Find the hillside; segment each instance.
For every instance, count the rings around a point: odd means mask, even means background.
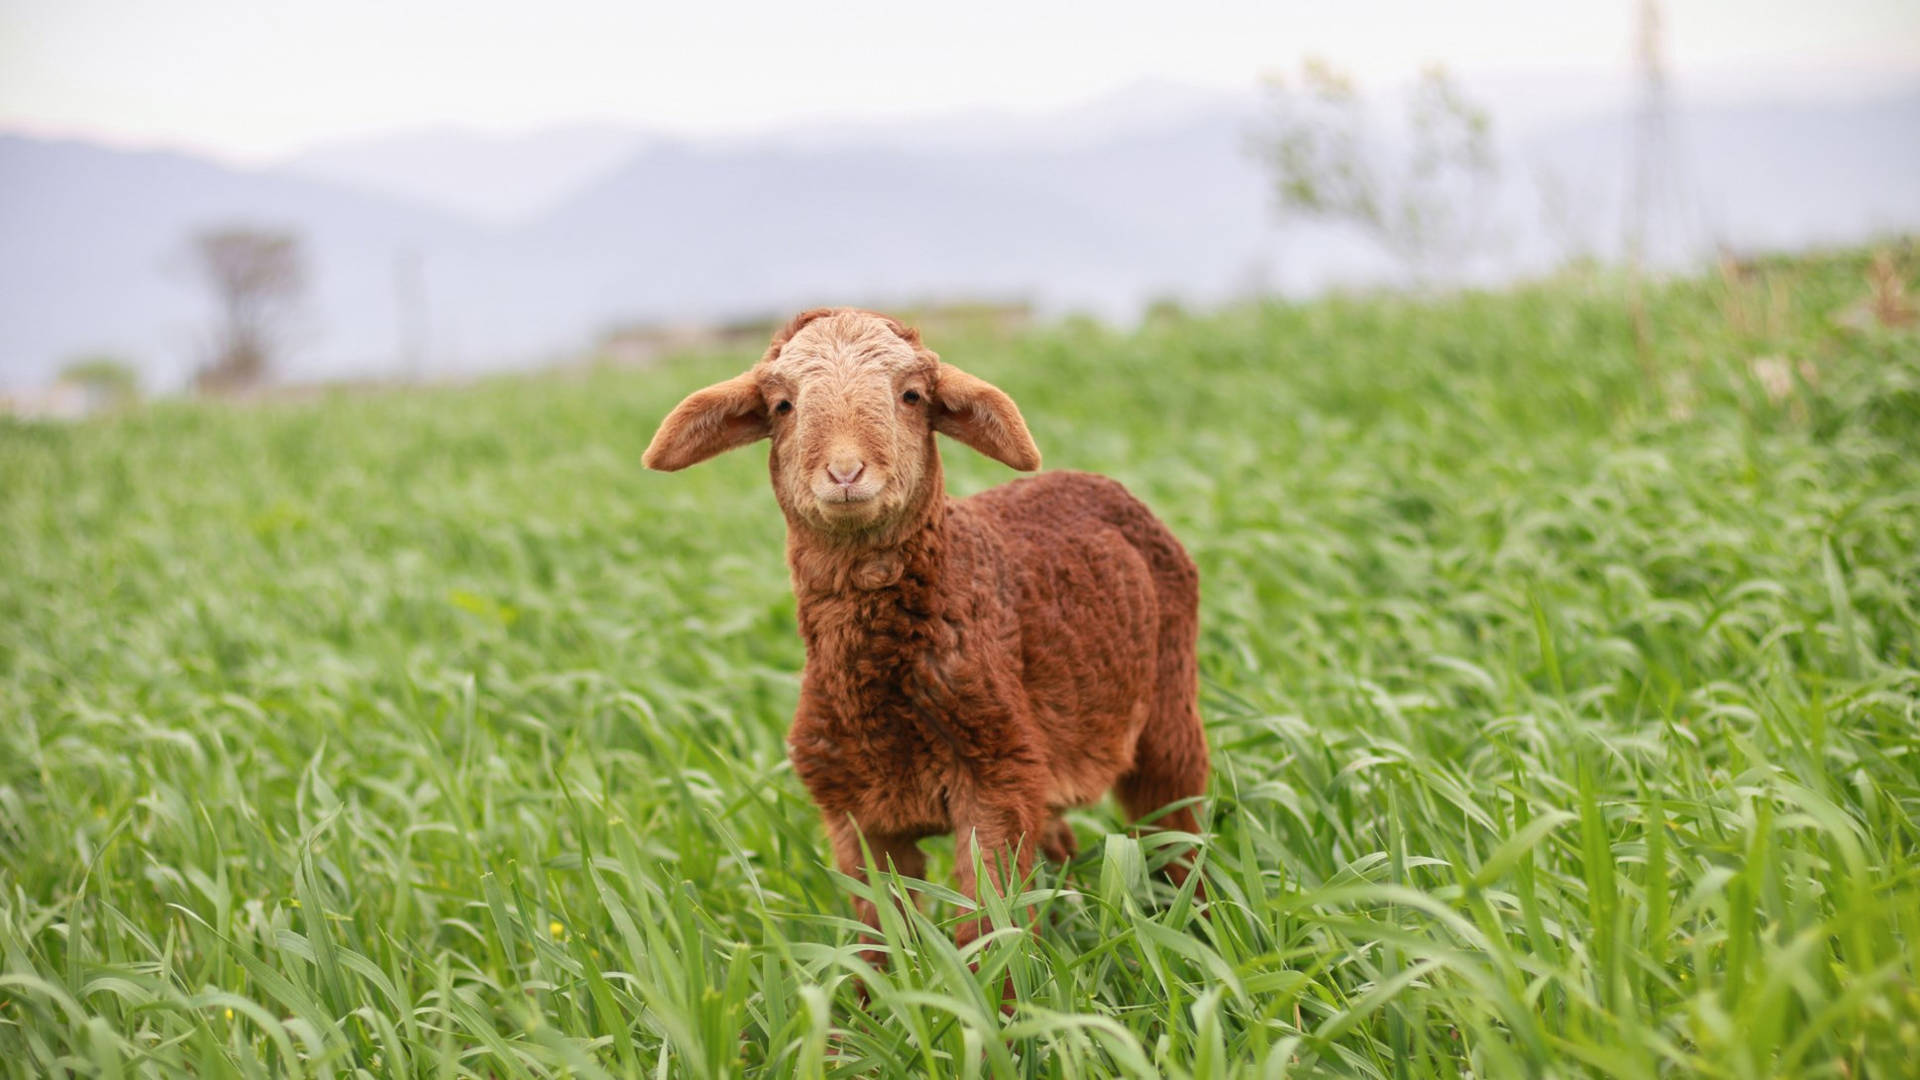
[[[0,134],[0,365],[0,386],[32,385],[50,378],[74,355],[104,351],[127,357],[159,388],[178,387],[200,362],[214,304],[193,268],[190,244],[195,231],[238,222],[296,229],[304,238],[312,280],[311,296],[294,334],[296,353],[313,363],[293,374],[342,374],[390,365],[394,354],[393,265],[400,252],[449,252],[473,249],[475,227],[423,204],[388,199],[301,178],[238,170],[179,153],[117,151],[72,141],[47,141]]]
[[[1344,283],[1391,281],[1396,269],[1361,238],[1331,227],[1275,227],[1265,179],[1247,149],[1259,115],[1255,100],[1158,101],[1152,94],[1057,119],[1045,128],[947,118],[912,130],[820,130],[742,139],[676,140],[636,136],[628,155],[608,132],[554,132],[499,146],[432,135],[349,148],[274,170],[240,171],[189,158],[0,136],[0,387],[42,384],[76,354],[108,351],[127,357],[160,389],[176,387],[201,360],[209,306],[184,260],[192,230],[238,220],[294,228],[309,238],[313,284],[281,374],[293,381],[398,374],[403,322],[422,324],[428,374],[531,367],[581,355],[609,325],[636,321],[697,322],[830,302],[884,304],[951,298],[1026,299],[1051,312],[1082,310],[1127,320],[1162,295],[1210,306],[1258,291],[1310,296]],[[1720,244],[1745,252],[1853,242],[1920,227],[1920,95],[1870,99],[1701,106],[1675,115],[1676,162],[1688,212],[1660,254],[1682,266]],[[1628,115],[1613,109],[1507,129],[1487,246],[1456,268],[1472,280],[1496,283],[1543,272],[1574,254],[1618,255],[1628,170]],[[501,154],[549,154],[555,160],[467,198],[456,175],[462,162],[499,161]],[[459,211],[514,200],[518,216],[481,222]],[[420,300],[402,314],[396,281],[418,273]],[[1543,210],[1542,186],[1558,192],[1559,210]]]
[[[1144,873],[1166,850],[1129,837],[1105,804],[1071,814],[1083,855],[1039,877],[1046,926],[955,955],[945,840],[885,977],[858,967],[843,884],[823,863],[822,828],[783,755],[802,657],[762,449],[674,475],[647,474],[637,463],[655,423],[684,392],[738,371],[748,356],[251,407],[174,403],[80,424],[0,428],[0,1075],[45,1075],[85,1061],[103,1072],[553,1076],[1893,1076],[1914,1059],[1920,930],[1920,338],[1848,314],[1868,291],[1867,256],[1841,253],[1671,284],[1651,293],[1642,352],[1618,280],[1586,277],[1435,302],[1343,299],[1156,319],[1125,335],[1075,320],[1015,337],[952,337],[931,344],[1019,400],[1049,464],[1119,477],[1173,525],[1203,573],[1202,704],[1216,765],[1203,850],[1210,916]],[[947,444],[952,486],[966,492],[1008,479],[1005,470]],[[1021,992],[1012,1017],[992,1004],[1005,975]],[[1898,280],[1920,289],[1910,246]]]

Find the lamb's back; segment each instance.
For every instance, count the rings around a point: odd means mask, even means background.
[[[1048,732],[1056,778],[1062,783],[1054,801],[1062,806],[1096,797],[1132,757],[1132,737],[1141,725],[1154,674],[1158,625],[1164,602],[1185,603],[1181,596],[1162,598],[1169,582],[1180,593],[1179,569],[1159,566],[1169,550],[1186,560],[1167,528],[1120,484],[1098,474],[1051,472],[1005,484],[958,502],[956,517],[969,528],[990,531],[1004,556],[1002,594],[1015,597],[1025,687],[1039,723]]]
[[[1015,480],[958,501],[998,528],[1014,548],[1044,556],[1047,550],[1060,546],[1063,539],[1113,528],[1146,558],[1157,581],[1174,585],[1184,578],[1198,579],[1190,559],[1171,531],[1151,510],[1117,481],[1099,474],[1061,470]]]

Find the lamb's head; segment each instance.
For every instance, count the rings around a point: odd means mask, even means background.
[[[770,466],[775,494],[791,523],[822,532],[854,535],[884,531],[927,503],[940,479],[934,432],[944,433],[1018,470],[1037,470],[1041,458],[1013,401],[999,389],[942,361],[922,345],[917,332],[886,316],[850,309],[817,309],[799,315],[775,336],[763,359],[746,373],[691,394],[665,419],[642,458],[647,467],[671,472],[765,437],[772,440]]]

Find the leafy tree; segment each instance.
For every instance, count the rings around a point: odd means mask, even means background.
[[[131,403],[139,397],[139,373],[130,363],[118,357],[105,354],[96,354],[76,358],[61,369],[58,382],[79,388],[86,396],[92,408],[117,408]]]
[[[1384,134],[1351,78],[1320,59],[1307,59],[1297,80],[1271,79],[1269,126],[1256,137],[1255,150],[1272,171],[1277,210],[1284,216],[1342,221],[1360,228],[1421,280],[1430,280],[1443,262],[1456,263],[1480,242],[1483,213],[1497,169],[1491,143],[1491,122],[1485,108],[1470,99],[1441,67],[1429,68],[1406,96],[1404,130]]]

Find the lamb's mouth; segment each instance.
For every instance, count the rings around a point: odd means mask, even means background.
[[[850,488],[842,488],[825,494],[816,494],[817,501],[826,509],[835,510],[860,506],[874,501],[880,492]]]

